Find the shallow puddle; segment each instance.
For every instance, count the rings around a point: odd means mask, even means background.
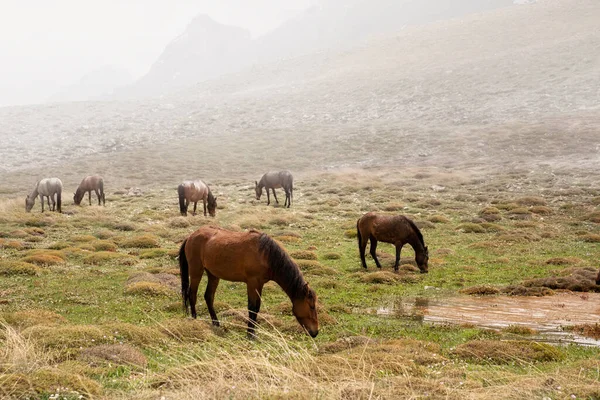
[[[575,343],[583,345],[600,346],[600,341],[574,334],[562,328],[574,325],[600,323],[600,293],[561,293],[553,296],[537,297],[505,296],[488,296],[480,297],[464,296],[441,299],[398,299],[385,306],[368,311],[377,315],[395,317],[412,317],[426,323],[440,324],[444,323],[459,324],[471,324],[478,327],[500,330],[509,326],[520,326],[533,329],[539,333],[532,336],[535,340],[559,343]]]

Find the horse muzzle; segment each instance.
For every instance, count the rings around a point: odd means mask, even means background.
[[[318,334],[318,330],[308,330],[309,335],[313,338],[315,338]]]

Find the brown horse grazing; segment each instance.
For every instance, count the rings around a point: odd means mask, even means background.
[[[305,281],[299,268],[284,250],[275,241],[265,234],[254,230],[247,232],[235,232],[211,226],[203,226],[188,237],[180,247],[179,260],[182,284],[182,295],[186,311],[191,308],[192,317],[196,318],[196,304],[198,287],[205,270],[208,277],[208,281],[204,297],[214,326],[220,326],[213,306],[214,296],[220,279],[237,282],[246,282],[247,286],[249,318],[247,333],[250,338],[254,337],[257,316],[261,303],[261,295],[264,284],[271,280],[275,281],[286,293],[292,302],[292,311],[299,323],[313,338],[317,336],[319,327],[316,308],[317,296]]]
[[[263,187],[266,188],[267,199],[268,199],[267,205],[270,205],[270,200],[269,189],[271,189],[277,203],[279,203],[275,192],[275,188],[283,188],[285,192],[286,196],[284,207],[290,207],[293,196],[293,177],[291,173],[287,171],[272,172],[268,172],[261,177],[260,181],[255,181],[256,200],[260,200]]]
[[[37,196],[39,195],[41,202],[42,214],[44,211],[44,197],[46,197],[50,211],[57,211],[61,214],[61,197],[63,186],[62,181],[58,178],[46,178],[39,181],[32,192],[26,198],[26,211],[30,212],[34,205]],[[50,204],[50,200],[52,200],[52,207]]]
[[[365,253],[367,242],[370,238],[371,245],[370,252],[378,268],[382,268],[377,258],[376,251],[378,241],[394,244],[396,248],[396,256],[394,270],[398,271],[401,250],[404,244],[409,243],[413,248],[415,252],[417,265],[422,273],[428,273],[428,249],[424,241],[422,234],[416,225],[409,219],[404,216],[396,216],[382,215],[370,212],[359,218],[357,222],[357,233],[359,250],[363,268],[367,269],[365,258]]]
[[[91,207],[91,194],[92,190],[95,192],[98,199],[98,205],[101,205],[101,200],[103,205],[105,205],[105,196],[103,186],[103,178],[97,175],[85,177],[81,182],[79,186],[74,194],[74,203],[79,206],[86,192],[88,192],[89,196],[89,203]]]
[[[207,206],[210,216],[214,217],[216,213],[217,204],[216,200],[209,188],[203,181],[199,180],[193,181],[185,181],[178,186],[178,192],[181,216],[187,216],[187,210],[190,202],[194,202],[194,207],[192,215],[196,215],[197,202],[201,200],[203,201],[204,209],[204,216],[207,216]]]

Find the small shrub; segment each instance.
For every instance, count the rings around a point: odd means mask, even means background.
[[[115,236],[115,233],[107,229],[101,229],[94,234],[97,239],[104,240],[109,239]]]
[[[71,243],[63,241],[59,241],[54,243],[49,246],[48,245],[48,249],[55,250],[61,250],[67,248],[71,246]]]
[[[170,228],[188,228],[191,224],[188,218],[182,217],[184,216],[180,216],[171,219],[168,224]]]
[[[120,222],[122,223],[117,223],[112,227],[116,230],[125,231],[134,231],[137,229],[135,225],[131,223],[126,222]]]
[[[159,247],[159,242],[157,237],[153,235],[149,234],[146,234],[138,236],[132,237],[126,239],[122,242],[121,246],[125,248],[150,248]]]
[[[393,273],[389,271],[379,271],[375,272],[363,274],[360,279],[364,283],[391,284],[398,283],[401,279],[401,275]]]
[[[318,258],[316,254],[314,252],[306,250],[296,250],[298,251],[294,251],[290,252],[290,256],[295,259],[298,260],[317,260]]]
[[[185,342],[202,342],[207,340],[212,334],[211,327],[205,322],[189,319],[171,319],[160,324],[160,331],[164,334]]]
[[[479,212],[480,215],[489,215],[500,214],[500,210],[498,208],[494,207],[486,207]]]
[[[0,260],[0,275],[10,276],[13,275],[38,275],[43,271],[37,266],[26,262],[20,261],[8,261]]]
[[[502,331],[506,333],[510,333],[518,335],[532,335],[538,333],[533,329],[525,326],[515,325],[511,325],[507,327],[502,329]]]
[[[573,332],[580,334],[584,336],[589,337],[595,339],[600,339],[600,326],[599,322],[594,324],[586,324],[576,325],[571,328]]]
[[[29,309],[27,310],[18,311],[10,313],[4,313],[2,316],[8,324],[20,330],[28,328],[32,326],[41,325],[52,325],[66,322],[66,319],[53,311],[40,309]]]
[[[3,393],[19,394],[19,398],[49,398],[41,394],[54,393],[60,388],[60,398],[91,398],[98,397],[102,392],[102,388],[100,384],[93,380],[84,376],[48,367],[36,370],[27,374],[10,373],[0,376],[0,387]],[[5,393],[4,388],[10,390]],[[9,397],[14,398],[11,394]]]
[[[579,258],[573,257],[554,257],[556,258],[551,258],[547,260],[546,260],[545,264],[550,265],[558,265],[560,266],[565,265],[578,264],[583,262],[583,260]]]
[[[21,250],[25,247],[24,243],[19,241],[11,240],[10,241],[6,241],[2,243],[2,248],[6,249]]]

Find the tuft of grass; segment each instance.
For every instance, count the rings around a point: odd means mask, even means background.
[[[8,241],[4,241],[2,244],[2,248],[6,249],[21,250],[25,248],[25,246],[23,242],[14,240],[10,240]]]
[[[182,216],[177,217],[173,218],[168,222],[168,226],[172,228],[186,228],[190,227],[191,223],[190,223],[189,219]]]
[[[42,266],[49,266],[61,264],[65,262],[64,259],[55,254],[51,254],[37,253],[39,254],[34,254],[23,258],[22,261],[28,263],[34,264]]]
[[[74,354],[78,352],[80,348],[89,347],[105,343],[109,343],[113,340],[104,333],[99,327],[91,325],[59,325],[55,326],[35,325],[22,331],[22,335],[44,348],[53,348],[69,354]]]
[[[6,313],[2,314],[4,321],[8,324],[20,330],[28,328],[32,326],[41,325],[52,325],[66,322],[66,319],[62,316],[50,310],[38,309],[29,309],[27,310],[23,310],[10,313]]]
[[[489,285],[477,285],[479,286],[474,286],[462,289],[460,292],[461,293],[469,295],[495,295],[500,293],[499,289]]]
[[[159,258],[167,255],[169,250],[160,248],[155,248],[157,249],[150,249],[144,250],[140,252],[139,257],[141,259],[148,259]]]
[[[595,234],[589,233],[591,234],[587,234],[579,236],[579,239],[585,242],[592,243],[600,243],[600,234]]]
[[[531,196],[527,196],[523,197],[517,198],[515,202],[519,205],[524,206],[546,206],[547,204],[546,200],[540,197]]]
[[[114,252],[104,251],[100,251],[95,253],[88,255],[82,259],[83,264],[90,265],[101,265],[107,263],[113,262],[117,262],[124,265],[131,265],[135,264],[136,260],[132,257],[124,254]]]
[[[134,224],[126,222],[120,222],[115,224],[111,227],[116,230],[129,232],[137,230],[137,228]]]
[[[342,258],[342,256],[340,253],[334,252],[328,252],[322,255],[322,257],[323,259],[328,260],[338,260]]]
[[[10,276],[15,275],[28,275],[32,276],[41,274],[42,270],[36,265],[21,261],[4,260],[0,260],[0,275]]]
[[[433,223],[443,223],[441,224],[449,223],[450,221],[450,219],[442,215],[434,215],[430,217],[427,220]]]
[[[49,246],[48,245],[48,249],[55,250],[61,250],[69,247],[73,245],[72,244],[68,242],[64,241],[60,241],[54,243]]]
[[[549,215],[553,214],[553,212],[552,208],[545,206],[534,206],[530,208],[529,207],[529,211],[535,214],[540,215]]]
[[[400,203],[389,203],[383,206],[383,210],[387,211],[392,212],[400,211],[404,209],[405,205]]]
[[[412,281],[413,279],[409,278],[409,275],[395,273],[388,271],[378,271],[370,273],[362,274],[360,281],[364,283],[371,284],[394,284],[399,282],[403,282]]]
[[[70,237],[70,241],[78,243],[85,242],[89,242],[93,241],[97,239],[95,236],[89,235],[77,235]]]
[[[452,353],[455,357],[475,363],[488,364],[508,364],[527,365],[533,362],[540,362],[559,361],[566,358],[562,350],[549,344],[526,341],[508,341],[486,340],[475,340],[459,345]]]
[[[123,344],[106,344],[87,348],[82,350],[78,357],[78,359],[87,363],[88,364],[107,363],[132,366],[141,368],[145,368],[148,363],[146,356],[139,350],[131,345]]]
[[[127,248],[152,248],[159,247],[159,241],[157,237],[153,235],[149,234],[146,234],[127,238],[121,244],[122,247]]]
[[[464,223],[457,226],[456,230],[460,231],[464,233],[485,233],[486,231],[480,224],[472,223]]]
[[[170,297],[174,295],[174,291],[168,287],[160,283],[156,282],[151,282],[141,281],[139,282],[134,282],[126,286],[125,290],[125,294],[130,295],[137,295],[155,297]]]
[[[519,335],[533,335],[537,333],[534,329],[525,326],[519,325],[511,325],[507,327],[502,329],[502,332],[514,334]]]
[[[349,229],[344,232],[344,236],[347,238],[356,238],[357,236],[357,230],[355,229]]]
[[[306,250],[296,250],[298,251],[294,251],[290,252],[290,256],[296,260],[316,260],[318,259],[317,254],[312,251]]]
[[[165,335],[186,342],[203,342],[212,336],[211,326],[207,322],[191,319],[171,319],[159,324],[160,331]]]
[[[555,257],[549,259],[545,261],[545,264],[550,265],[559,265],[561,266],[566,265],[579,264],[583,262],[583,260],[579,258],[575,257]]]
[[[296,263],[301,270],[305,273],[319,276],[330,275],[334,275],[338,272],[332,268],[325,266],[314,260],[298,260]]]
[[[114,242],[106,240],[94,240],[89,244],[93,247],[94,251],[105,251],[114,252],[117,250],[117,246]]]
[[[18,398],[53,398],[45,395],[55,393],[60,390],[61,398],[67,398],[94,397],[102,394],[102,388],[99,383],[89,378],[57,369],[48,367],[49,368],[40,369],[28,374],[15,373],[11,373],[0,376],[0,388],[10,390],[7,394],[3,389],[0,394],[5,394],[11,398],[18,393]]]
[[[594,324],[581,324],[572,326],[571,329],[574,332],[582,335],[588,337],[595,339],[600,339],[600,326],[599,322]]]

